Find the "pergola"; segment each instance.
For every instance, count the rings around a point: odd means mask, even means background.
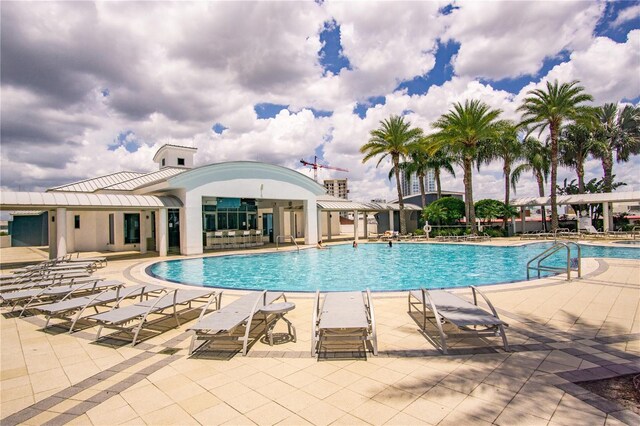
[[[557,205],[603,204],[603,230],[608,231],[612,225],[612,217],[610,216],[609,207],[615,203],[619,203],[640,202],[640,191],[632,191],[628,192],[603,193],[589,194],[561,195],[557,196]],[[551,199],[548,195],[547,197],[537,197],[521,198],[512,200],[510,204],[521,209],[521,217],[522,229],[524,232],[525,226],[525,207],[535,207],[539,206],[543,208],[551,204]]]
[[[360,212],[367,213],[377,213],[387,211],[389,214],[389,220],[392,227],[394,222],[393,215],[395,211],[399,211],[400,207],[398,203],[355,202],[332,197],[326,198],[317,200],[317,205],[320,212],[325,212],[327,215],[327,237],[330,239],[332,235],[330,215],[331,212],[352,212],[354,216],[354,239],[358,242],[358,215]],[[405,211],[422,210],[418,206],[411,204],[404,204]],[[368,236],[368,224],[365,215],[364,226],[364,235]]]

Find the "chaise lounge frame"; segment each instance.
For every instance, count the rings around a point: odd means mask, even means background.
[[[374,310],[371,300],[371,293],[368,288],[365,292],[334,292],[326,293],[324,298],[320,304],[320,291],[316,292],[313,311],[312,324],[311,355],[313,356],[320,353],[323,342],[336,341],[362,341],[366,349],[366,343],[370,341],[374,355],[378,354],[377,336]]]
[[[265,332],[271,322],[275,320],[275,316],[265,314],[259,318],[259,322],[252,327],[255,315],[260,313],[260,308],[271,304],[281,298],[286,302],[286,297],[283,292],[269,292],[265,290],[260,292],[252,292],[242,296],[224,307],[221,307],[221,301],[222,293],[220,293],[216,302],[217,311],[205,316],[206,313],[210,311],[209,306],[213,300],[203,307],[199,318],[195,325],[187,329],[193,333],[188,355],[192,355],[195,351],[208,345],[215,340],[237,341],[239,340],[243,342],[242,352],[243,357],[247,354],[250,336],[251,332],[263,324]],[[244,326],[244,333],[238,335],[238,331],[241,331]],[[197,341],[204,341],[200,345],[196,346]]]
[[[448,291],[442,290],[429,290],[425,289],[410,291],[408,295],[408,307],[410,316],[413,308],[422,315],[422,332],[426,335],[428,321],[437,327],[440,337],[440,344],[444,354],[448,354],[447,337],[471,337],[500,336],[503,342],[504,350],[509,351],[505,328],[509,325],[501,320],[496,310],[488,298],[474,286],[470,286],[473,294],[473,304]],[[462,333],[445,333],[442,326],[445,321],[455,325]],[[491,314],[478,306],[478,296],[479,294],[491,310]],[[428,315],[427,311],[431,311],[432,315]],[[439,307],[437,302],[441,302]]]

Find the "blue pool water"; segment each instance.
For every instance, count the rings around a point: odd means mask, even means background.
[[[261,289],[306,292],[319,290],[330,291],[362,290],[369,288],[373,291],[395,291],[422,288],[448,288],[501,283],[526,280],[526,262],[552,245],[548,243],[534,244],[516,247],[498,247],[456,244],[418,244],[402,243],[389,248],[386,244],[361,244],[356,250],[349,245],[332,246],[326,250],[313,249],[289,252],[224,256],[167,261],[156,263],[147,268],[147,272],[161,279],[193,285],[239,289]],[[640,259],[640,250],[636,248],[593,246],[582,245],[582,257],[600,257]],[[562,265],[564,251],[544,264]]]

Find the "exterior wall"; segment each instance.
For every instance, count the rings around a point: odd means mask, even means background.
[[[388,230],[400,231],[399,215],[399,211],[393,211],[394,225],[392,230],[389,220],[389,211],[376,213],[375,217],[378,223],[378,232],[382,233]],[[417,228],[417,219],[420,212],[415,210],[411,211],[404,211],[407,216],[406,224],[408,233],[414,232]]]
[[[189,168],[193,168],[194,164],[194,152],[189,150],[181,150],[177,148],[172,149],[171,147],[167,147],[162,155],[158,159],[160,168],[167,167]],[[178,165],[178,158],[182,158],[186,161],[184,165]],[[162,159],[166,160],[163,166],[162,164]]]
[[[1,236],[0,237],[0,248],[4,248],[11,247],[11,236],[9,235],[3,235]]]

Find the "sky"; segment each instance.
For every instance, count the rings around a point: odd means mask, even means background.
[[[456,103],[475,98],[503,111],[501,118],[519,121],[517,110],[527,92],[552,81],[569,82],[577,79],[598,106],[608,102],[639,105],[640,97],[640,1],[600,1],[334,2],[19,2],[0,2],[0,187],[4,190],[40,191],[66,183],[124,170],[145,172],[158,169],[152,158],[157,149],[167,143],[197,147],[196,166],[234,160],[254,160],[290,167],[312,178],[313,172],[299,162],[318,156],[321,163],[350,171],[320,170],[319,179],[348,177],[351,200],[396,199],[395,184],[388,179],[389,163],[363,162],[359,149],[382,120],[396,113],[430,134],[433,122]],[[494,162],[474,172],[474,199],[503,198],[502,164]],[[634,156],[629,163],[614,165],[615,178],[628,184],[619,190],[640,190],[640,159]],[[514,196],[537,196],[536,181],[522,178]],[[458,167],[456,177],[443,176],[444,190],[463,191],[462,172]],[[590,158],[585,167],[587,179],[602,177],[601,162]],[[573,170],[561,169],[559,181],[576,178]]]

